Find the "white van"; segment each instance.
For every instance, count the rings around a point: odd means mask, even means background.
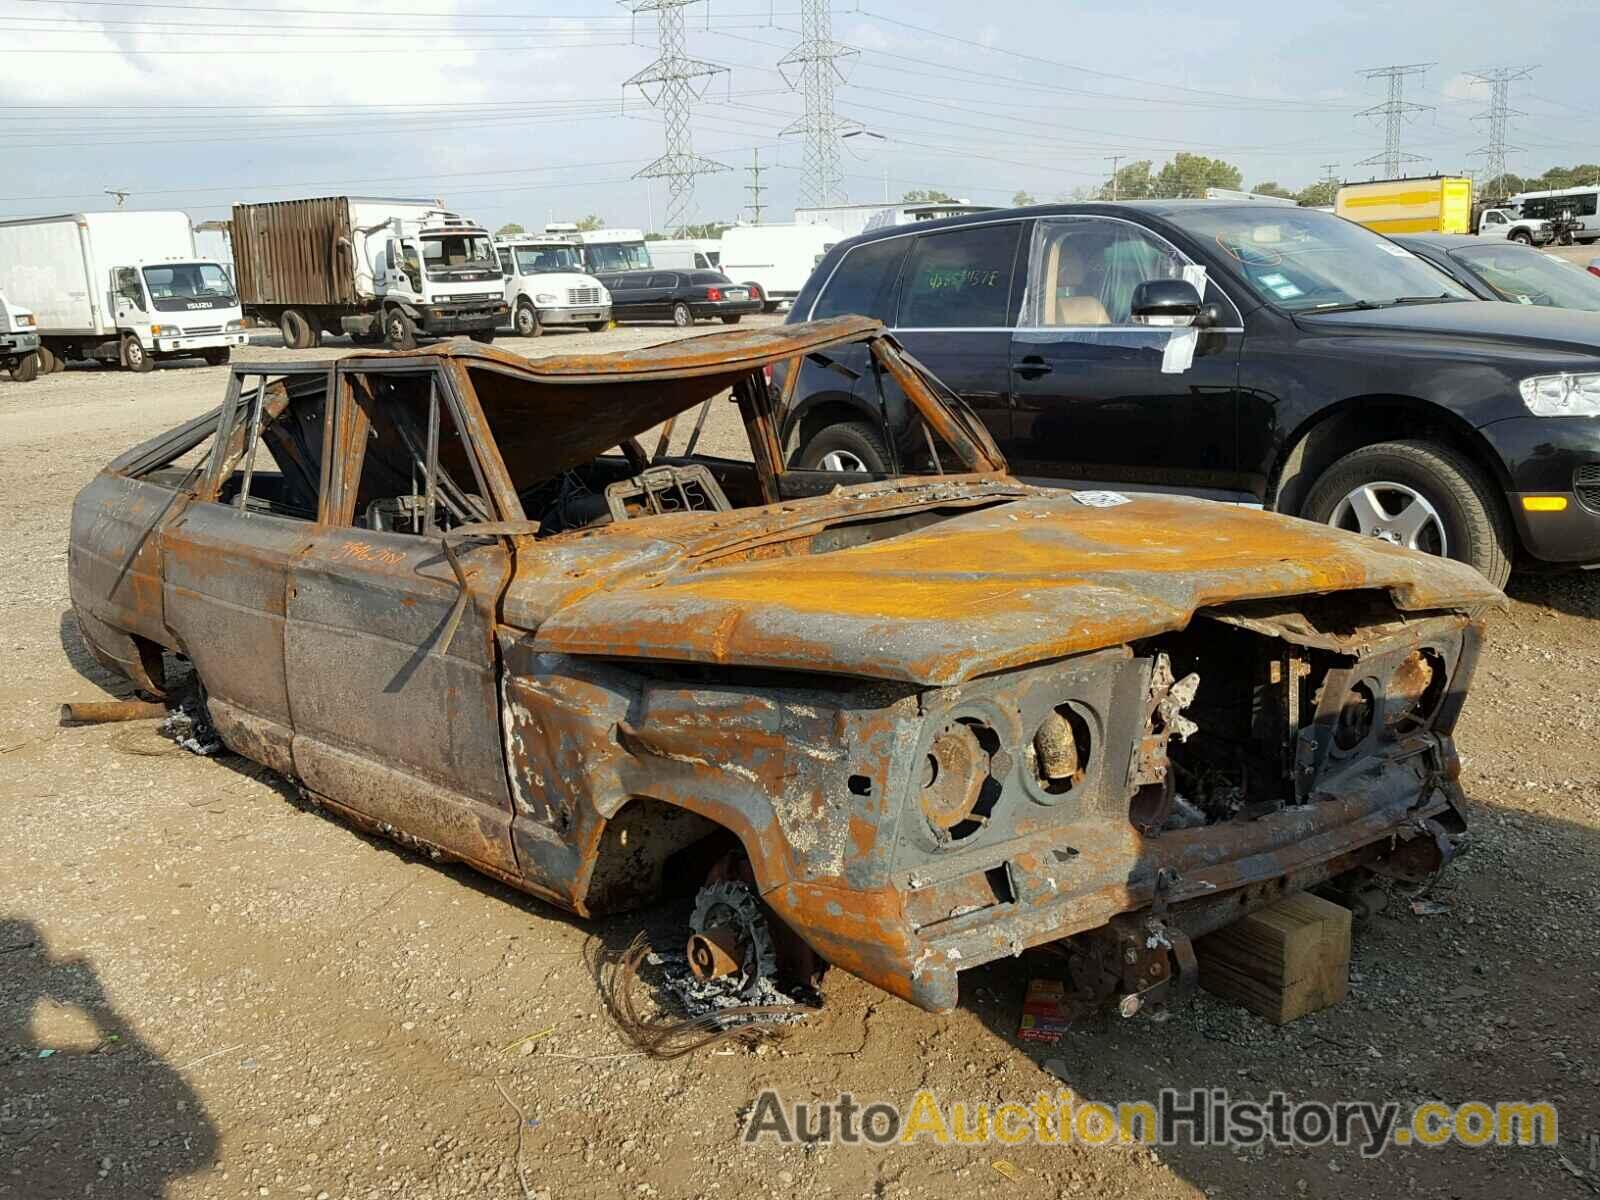
[[[719,270],[721,259],[721,239],[692,239],[667,239],[655,240],[648,243],[651,261],[654,267],[664,269],[685,270],[702,269]]]
[[[788,223],[735,226],[725,231],[721,240],[722,258],[720,269],[731,281],[751,287],[753,297],[760,296],[765,311],[772,312],[794,300],[818,263],[832,246],[845,238],[840,231],[828,225]]]

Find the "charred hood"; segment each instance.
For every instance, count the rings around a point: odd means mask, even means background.
[[[944,686],[1003,670],[1136,640],[1185,627],[1197,611],[1238,602],[1364,589],[1385,591],[1404,613],[1447,610],[1474,613],[1502,602],[1501,594],[1469,566],[1422,555],[1301,520],[1178,497],[1137,496],[1111,509],[1085,506],[1069,493],[1014,487],[984,507],[943,508],[940,520],[888,536],[842,544],[813,534],[762,541],[761,553],[735,552],[750,531],[728,526],[638,548],[639,570],[558,605],[536,624],[539,649],[572,654],[824,672]],[[794,508],[838,503],[838,494]]]

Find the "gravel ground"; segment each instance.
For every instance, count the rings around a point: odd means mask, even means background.
[[[663,1064],[634,1056],[605,1015],[584,951],[627,943],[635,921],[579,922],[462,869],[433,865],[296,805],[283,781],[241,760],[176,753],[147,725],[59,729],[57,705],[125,690],[87,657],[68,611],[64,556],[71,496],[125,446],[217,403],[225,371],[185,365],[142,376],[82,367],[23,386],[0,381],[0,498],[10,518],[0,558],[0,793],[9,821],[0,880],[0,1197],[501,1197],[988,1196],[1265,1197],[1591,1195],[1600,1190],[1583,1138],[1600,1134],[1600,956],[1594,936],[1600,854],[1600,575],[1516,579],[1511,612],[1496,622],[1460,735],[1474,843],[1434,895],[1445,909],[1422,916],[1400,901],[1358,933],[1349,1000],[1281,1029],[1205,995],[1165,1024],[1100,1019],[1043,1048],[1013,1037],[1031,956],[967,973],[959,1010],[932,1017],[834,971],[826,981],[826,1011],[758,1050],[725,1046]],[[852,1094],[906,1104],[924,1086],[946,1101],[1023,1102],[1066,1085],[1091,1100],[1146,1099],[1166,1085],[1299,1098],[1550,1099],[1562,1110],[1562,1148],[1405,1150],[1368,1162],[1352,1149],[1098,1149],[1047,1146],[744,1148],[740,1116],[766,1086],[796,1100]],[[504,344],[529,354],[647,344],[675,331],[640,327]],[[723,420],[707,446],[727,453],[740,431]],[[267,343],[247,356],[287,356]]]

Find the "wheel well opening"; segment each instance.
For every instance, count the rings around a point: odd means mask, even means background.
[[[1501,487],[1510,486],[1502,467],[1487,450],[1473,430],[1453,414],[1425,402],[1403,397],[1364,397],[1350,400],[1306,429],[1297,438],[1278,466],[1270,487],[1268,508],[1295,516],[1301,512],[1318,478],[1337,460],[1362,447],[1397,440],[1426,440],[1449,446],[1467,457]]]
[[[863,420],[863,414],[851,404],[841,399],[825,399],[817,402],[804,412],[799,421],[792,425],[784,446],[786,458],[792,459],[799,449],[825,428],[836,424]]]
[[[742,844],[732,831],[703,816],[672,804],[646,797],[632,799],[606,822],[584,896],[585,907],[592,915],[628,911],[664,897],[694,894],[714,863]]]

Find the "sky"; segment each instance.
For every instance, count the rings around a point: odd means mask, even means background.
[[[662,115],[623,82],[657,57],[655,11],[630,12],[649,0],[498,0],[452,4],[439,0],[162,0],[158,3],[0,0],[0,217],[112,207],[106,188],[126,189],[128,208],[188,210],[196,221],[225,217],[232,202],[333,194],[432,197],[492,228],[600,215],[610,227],[660,225],[666,205],[665,184],[633,177],[664,150]],[[1368,179],[1378,169],[1358,162],[1383,150],[1382,121],[1357,115],[1387,96],[1362,70],[1399,63],[1432,65],[1407,81],[1406,100],[1430,106],[1409,116],[1401,147],[1425,158],[1412,173],[1458,173],[1481,166],[1488,93],[1470,74],[1491,67],[1536,68],[1512,86],[1512,172],[1600,159],[1591,86],[1600,6],[1525,0],[1515,10],[1475,0],[1293,4],[1262,0],[1180,6],[1132,0],[1061,3],[835,0],[833,37],[857,52],[842,58],[834,108],[872,134],[841,144],[844,198],[861,203],[931,187],[980,203],[1008,204],[1017,190],[1046,201],[1099,185],[1113,156],[1162,162],[1181,149],[1223,158],[1241,167],[1247,187],[1269,179],[1295,190],[1325,175]],[[789,220],[801,193],[802,143],[781,133],[804,109],[776,63],[799,43],[800,0],[699,0],[684,9],[688,54],[729,69],[710,78],[690,120],[694,152],[730,168],[697,179],[691,220],[748,218],[749,165],[760,152],[766,221]]]

